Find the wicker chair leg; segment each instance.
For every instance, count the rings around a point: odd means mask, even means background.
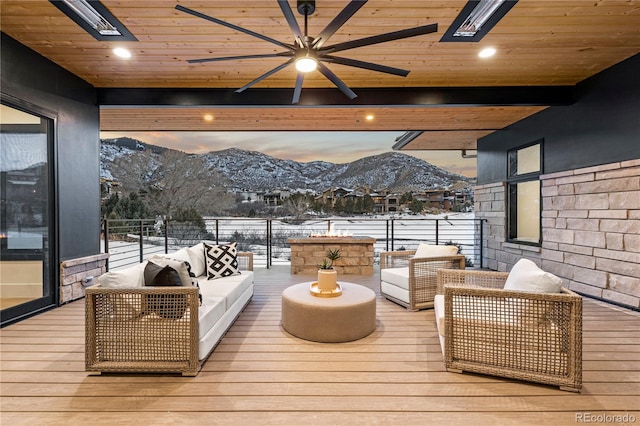
[[[463,373],[463,370],[451,368],[449,367],[448,367],[445,369],[449,372],[461,374]]]
[[[572,387],[563,386],[559,386],[559,389],[565,391],[580,393],[581,391],[581,389]]]

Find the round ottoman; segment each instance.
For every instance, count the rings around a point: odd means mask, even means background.
[[[335,297],[317,297],[311,294],[310,289],[311,281],[291,286],[284,290],[282,296],[282,325],[285,330],[294,336],[307,340],[326,343],[348,342],[362,338],[373,332],[376,326],[376,297],[373,291],[363,286],[346,282],[340,282],[343,292],[341,296]]]

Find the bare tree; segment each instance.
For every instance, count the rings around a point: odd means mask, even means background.
[[[309,209],[310,207],[310,203],[308,199],[305,195],[301,194],[294,194],[285,200],[285,205],[288,211],[293,215],[296,220],[302,219]]]
[[[196,155],[189,155],[178,151],[168,150],[161,155],[161,165],[155,169],[152,178],[154,183],[150,191],[150,203],[153,210],[171,215],[179,209],[192,208],[204,215],[214,214],[224,210],[233,204],[233,197],[225,191],[225,183],[221,175],[214,170],[210,170],[204,159]]]
[[[204,216],[217,214],[233,206],[233,197],[225,191],[225,180],[218,172],[210,169],[202,157],[173,150],[166,150],[161,154],[153,153],[149,150],[144,150],[119,159],[113,163],[113,173],[126,191],[146,193],[145,198],[152,212],[159,214],[173,215],[180,209],[194,209]]]

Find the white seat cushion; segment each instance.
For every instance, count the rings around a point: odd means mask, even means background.
[[[434,311],[436,319],[436,323],[438,332],[441,336],[444,336],[444,330],[445,326],[444,321],[445,312],[444,299],[444,295],[438,293],[434,298]]]
[[[203,297],[202,304],[199,309],[199,339],[202,339],[209,331],[222,317],[225,312],[225,299],[222,297]]]
[[[381,281],[381,293],[384,295],[390,296],[394,298],[404,302],[408,304],[410,301],[409,291],[393,284],[388,283],[384,281]]]
[[[225,300],[225,310],[232,306],[235,301],[243,294],[245,290],[249,288],[253,282],[253,271],[242,271],[241,274],[210,280],[206,279],[206,277],[199,277],[198,281],[201,293],[203,298],[210,297],[223,297]]]
[[[409,267],[399,267],[397,268],[389,268],[381,269],[381,281],[383,281],[397,286],[408,291],[409,287]]]

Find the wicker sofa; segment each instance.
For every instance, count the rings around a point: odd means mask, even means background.
[[[457,372],[465,371],[510,378],[558,386],[563,390],[579,392],[582,386],[582,298],[563,287],[556,293],[541,293],[503,289],[509,273],[472,270],[452,270],[440,269],[438,273],[438,294],[435,299],[435,312],[440,341],[447,370]]]
[[[251,299],[253,294],[253,254],[249,252],[237,252],[238,274],[210,280],[202,272],[202,259],[194,260],[194,264],[201,264],[196,278],[198,285],[168,287],[136,285],[120,285],[105,287],[102,278],[98,285],[86,289],[86,305],[85,356],[86,370],[95,374],[106,372],[135,373],[180,373],[186,376],[195,376],[209,355]],[[121,281],[141,279],[146,267],[146,262],[115,272]],[[192,258],[202,251],[202,244],[164,256],[185,259],[189,253]]]
[[[441,268],[458,269],[465,269],[465,256],[457,254],[457,246],[434,246],[421,243],[417,250],[405,250],[382,252],[380,256],[380,290],[382,296],[412,311],[416,311],[433,307],[437,284],[437,278],[436,271]]]

